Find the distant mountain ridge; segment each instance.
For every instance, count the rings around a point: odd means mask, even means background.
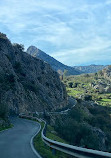
[[[27,49],[27,53],[34,57],[38,58],[48,63],[53,69],[54,70],[60,73],[62,72],[63,73],[65,71],[67,71],[67,75],[79,75],[85,73],[95,73],[107,67],[108,66],[102,65],[96,65],[80,66],[75,66],[73,67],[65,65],[55,59],[49,55],[39,49],[34,46],[31,46]]]
[[[92,64],[94,65],[82,66],[74,66],[75,69],[83,72],[84,73],[95,73],[107,67],[107,65],[96,65]]]
[[[34,46],[30,46],[27,50],[27,53],[44,61],[51,65],[52,68],[56,71],[62,70],[60,71],[64,72],[64,70],[67,70],[68,75],[76,75],[81,74],[81,71],[69,66],[67,66],[58,61],[44,52]]]

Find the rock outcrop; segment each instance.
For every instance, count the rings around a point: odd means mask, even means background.
[[[64,85],[61,82],[57,73],[57,72],[53,71],[49,64],[46,63],[39,59],[35,58],[28,54],[23,51],[23,46],[18,44],[12,44],[4,34],[0,33],[0,100],[1,104],[8,105],[9,110],[18,113],[23,113],[29,111],[35,112],[36,111],[45,111],[43,110],[51,111],[55,110],[58,108],[63,108],[67,103],[67,97]]]
[[[101,75],[103,75],[105,79],[110,80],[111,82],[111,65],[101,71]]]

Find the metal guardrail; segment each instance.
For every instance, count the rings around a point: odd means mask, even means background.
[[[63,152],[70,155],[74,156],[78,158],[111,158],[111,153],[99,151],[91,149],[88,149],[84,148],[71,145],[55,141],[48,138],[44,135],[44,131],[47,131],[45,130],[46,124],[45,120],[44,122],[45,124],[41,134],[43,140],[45,144],[46,144],[52,148]]]
[[[39,122],[42,122],[43,120],[36,117],[30,116],[28,116],[24,114],[19,114],[19,117],[24,118],[35,120]]]
[[[72,156],[74,156],[78,158],[111,158],[111,153],[100,151],[95,150],[91,149],[84,148],[71,145],[55,141],[46,137],[45,135],[46,131],[46,122],[44,120],[36,118],[37,117],[25,116],[27,115],[22,115],[22,117],[26,118],[33,119],[37,120],[41,122],[43,121],[45,124],[43,129],[42,130],[41,135],[42,139],[46,145],[47,144],[50,147],[54,149],[58,150]]]

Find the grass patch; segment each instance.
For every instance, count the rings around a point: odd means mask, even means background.
[[[56,151],[56,154],[53,154],[52,149],[45,144],[42,140],[41,136],[41,132],[44,125],[44,123],[41,123],[41,127],[42,127],[40,132],[39,133],[34,139],[34,146],[35,148],[40,154],[43,158],[67,158],[69,157],[65,154],[59,151]],[[65,143],[66,142],[62,140],[64,139],[58,138],[60,137],[53,135],[55,134],[50,134],[49,131],[53,129],[51,126],[48,126],[47,135],[47,137],[52,139],[55,140]]]
[[[103,106],[110,106],[111,108],[111,99],[100,99],[102,100],[98,101],[99,104]]]
[[[101,99],[102,102],[107,102],[111,103],[111,99]]]
[[[67,92],[69,96],[75,96],[79,94],[82,94],[83,92],[84,91],[80,91],[73,89],[75,88],[67,88]]]
[[[51,139],[57,141],[61,142],[62,143],[67,143],[64,139],[60,138],[54,130],[54,128],[49,125],[48,124],[47,129],[46,136]]]
[[[0,126],[0,131],[2,131],[13,127],[12,123],[11,125],[6,127]]]
[[[38,153],[44,158],[71,158],[73,157],[69,156],[68,155],[63,153],[59,151],[56,151],[55,154],[53,154],[52,149],[44,143],[41,137],[41,132],[44,126],[44,123],[43,122],[39,122],[41,125],[41,129],[39,133],[39,134],[36,135],[33,140],[34,146]],[[54,134],[50,133],[50,131],[54,130],[53,127],[52,127],[48,125],[47,132],[47,134],[46,132],[48,138],[58,141],[63,142],[61,143],[66,143],[66,141],[65,141],[58,136]],[[33,119],[27,118],[30,120],[32,120],[38,122],[38,121]]]

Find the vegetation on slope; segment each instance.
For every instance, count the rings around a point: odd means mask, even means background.
[[[68,95],[77,98],[83,99],[83,98],[87,100],[89,95],[89,99],[97,102],[101,105],[107,106],[111,106],[111,84],[110,80],[104,77],[101,73],[101,70],[100,72],[93,74],[86,74],[82,75],[74,76],[65,77],[63,81],[66,86]],[[84,97],[87,96],[86,98]]]
[[[63,77],[63,81],[66,86],[67,90],[69,96],[75,97],[77,99],[77,103],[75,107],[65,115],[56,116],[55,123],[54,120],[54,116],[50,119],[53,119],[53,126],[55,130],[59,135],[60,137],[64,139],[68,142],[73,145],[78,146],[95,149],[98,150],[107,151],[111,152],[111,99],[111,82],[109,76],[109,74],[107,79],[107,74],[102,72],[107,72],[104,70],[94,74],[87,74],[75,76],[65,76]],[[108,73],[109,73],[109,67],[108,69]],[[100,105],[105,105],[103,106]]]
[[[79,103],[67,114],[69,115],[62,115],[58,118],[56,118],[56,121],[54,127],[57,132],[61,138],[65,139],[68,142],[73,145],[78,146],[95,149],[97,150],[110,151],[111,151],[111,117],[110,119],[111,108],[99,106],[97,104],[95,107],[90,105],[90,103],[85,102],[81,103],[83,102]]]
[[[12,127],[12,126],[9,121],[7,115],[8,117],[8,110],[6,105],[5,107],[5,105],[0,103],[0,131],[4,130],[8,128]]]
[[[43,158],[72,158],[66,154],[62,153],[63,152],[56,151],[53,149],[52,149],[46,145],[45,144],[42,139],[41,136],[41,132],[44,125],[44,123],[41,123],[41,127],[42,127],[40,132],[39,133],[34,139],[34,144],[35,148],[40,154]],[[57,134],[52,134],[51,131],[52,131],[52,127],[50,126],[48,126],[47,131],[47,136],[48,138],[62,142],[66,142],[58,136],[55,135]]]

